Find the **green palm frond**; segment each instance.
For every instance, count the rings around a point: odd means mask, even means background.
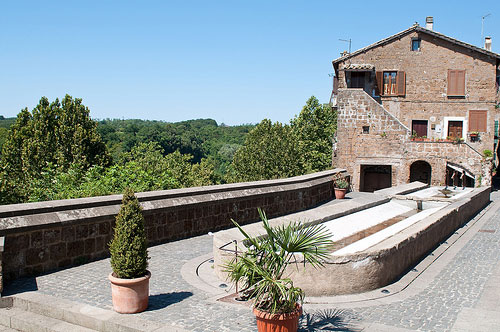
[[[295,254],[302,254],[305,261],[309,263],[315,268],[323,266],[323,261],[328,257],[332,244],[331,235],[326,227],[322,224],[307,227],[297,222],[292,222],[287,225],[271,227],[265,213],[259,208],[259,212],[263,225],[265,236],[251,238],[236,221],[232,221],[245,238],[244,242],[247,248],[244,254],[224,264],[224,270],[233,282],[242,283],[244,290],[248,290],[254,299],[254,307],[273,313],[281,313],[294,311],[297,302],[303,302],[304,292],[298,287],[294,287],[291,279],[282,277],[287,267],[295,258]]]

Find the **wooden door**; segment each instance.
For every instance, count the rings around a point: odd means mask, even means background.
[[[449,121],[448,124],[448,136],[452,138],[462,138],[463,125],[463,121]]]
[[[416,132],[416,136],[419,137],[427,136],[427,120],[413,120],[412,123],[412,134],[415,134]]]
[[[391,167],[390,165],[361,165],[360,191],[368,192],[372,192],[381,189],[391,187],[392,184]]]

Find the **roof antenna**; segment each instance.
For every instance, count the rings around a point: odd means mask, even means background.
[[[351,51],[351,39],[346,40],[344,39],[339,39],[339,41],[347,42],[349,43],[349,47],[348,51],[349,50],[348,52],[350,55]]]
[[[484,41],[484,22],[485,18],[491,15],[491,13],[489,13],[487,14],[483,16],[482,17],[481,37],[481,41],[480,46],[483,45]]]

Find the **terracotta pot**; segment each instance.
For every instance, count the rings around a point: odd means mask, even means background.
[[[347,189],[334,188],[335,194],[335,198],[338,199],[344,199],[345,195],[346,195]]]
[[[149,281],[151,274],[148,270],[146,275],[142,277],[131,279],[122,279],[114,276],[111,272],[108,277],[111,282],[112,297],[113,307],[116,312],[126,314],[142,312],[147,308],[149,296]]]
[[[302,313],[302,306],[297,303],[296,310],[290,313],[282,314],[273,314],[253,308],[253,312],[256,317],[258,330],[260,332],[295,332],[298,330],[298,326],[299,318]]]

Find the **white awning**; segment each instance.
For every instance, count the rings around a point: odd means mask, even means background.
[[[458,166],[450,165],[452,164],[447,164],[447,168],[448,167],[452,169],[461,173],[465,173],[466,175],[467,176],[473,179],[475,178],[474,175],[467,171],[465,169]]]

